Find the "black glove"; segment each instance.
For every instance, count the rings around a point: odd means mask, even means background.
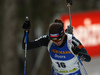
[[[30,21],[25,21],[22,27],[24,29],[30,29]]]
[[[72,47],[72,50],[74,54],[78,54],[80,51],[79,47],[75,46],[77,47]]]
[[[83,53],[83,55],[80,51],[78,55],[79,57],[82,61],[86,60],[86,56],[88,59],[89,56]]]
[[[67,26],[67,33],[74,35],[73,34],[73,27],[71,26]]]
[[[84,61],[90,62],[91,60],[91,58],[88,54],[80,52],[79,51],[78,55],[81,60]]]

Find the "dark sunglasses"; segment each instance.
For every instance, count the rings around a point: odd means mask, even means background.
[[[57,42],[61,41],[63,39],[61,38],[60,38],[56,40],[52,40],[52,41]]]

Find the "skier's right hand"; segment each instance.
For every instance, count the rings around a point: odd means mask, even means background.
[[[30,21],[25,21],[22,27],[24,29],[30,29]]]

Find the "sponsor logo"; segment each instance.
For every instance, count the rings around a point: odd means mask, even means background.
[[[55,54],[55,57],[58,58],[66,58],[66,56],[59,55]]]
[[[74,68],[70,70],[60,70],[56,69],[53,65],[54,70],[58,72],[59,73],[69,73],[74,72],[78,69]]]
[[[51,52],[58,54],[71,54],[71,52],[69,51],[61,51],[53,49],[52,50]]]

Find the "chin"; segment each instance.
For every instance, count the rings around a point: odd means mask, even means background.
[[[58,46],[62,45],[61,44],[61,42],[53,42]]]

